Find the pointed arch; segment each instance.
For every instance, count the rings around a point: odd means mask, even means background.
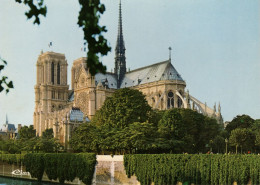
[[[54,83],[54,62],[52,62],[51,65],[51,81],[53,85]]]
[[[174,107],[174,94],[172,90],[170,90],[167,95],[167,109],[175,108]]]
[[[57,68],[57,84],[60,84],[60,63],[58,63]]]

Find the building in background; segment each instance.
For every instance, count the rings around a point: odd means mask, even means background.
[[[127,71],[126,66],[125,46],[123,36],[122,27],[122,23],[121,2],[119,8],[119,19],[118,32],[115,53],[115,63],[114,72],[108,72],[104,74],[99,73],[92,77],[86,65],[86,58],[80,58],[74,61],[71,70],[71,90],[67,82],[67,61],[64,54],[49,52],[41,53],[37,61],[37,78],[35,88],[35,96],[34,127],[37,133],[40,137],[43,131],[49,128],[53,128],[54,136],[66,145],[69,140],[74,129],[83,122],[92,118],[97,110],[101,108],[106,98],[112,95],[116,89],[125,88],[132,88],[140,90],[145,96],[150,106],[155,109],[164,110],[175,108],[186,108],[195,110],[207,116],[216,118],[219,123],[223,123],[220,104],[217,111],[215,104],[213,109],[209,107],[192,96],[186,90],[186,83],[171,62],[171,54],[168,60],[157,63],[137,69],[131,71]]]
[[[8,122],[8,119],[6,115],[6,120],[5,124],[3,124],[0,131],[0,135],[1,139],[7,140],[8,139],[17,139],[18,133],[21,127],[21,124],[18,124],[18,128],[16,129],[15,125]]]

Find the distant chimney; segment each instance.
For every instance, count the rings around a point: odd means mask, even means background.
[[[18,133],[20,131],[22,126],[20,125],[22,124],[18,124]]]

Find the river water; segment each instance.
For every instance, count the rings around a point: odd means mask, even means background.
[[[42,183],[34,181],[22,180],[14,179],[10,178],[0,177],[0,185],[57,185],[57,182],[56,184],[52,183],[48,183],[40,182]]]

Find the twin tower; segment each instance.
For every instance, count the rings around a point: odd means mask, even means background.
[[[61,114],[62,110],[70,109],[73,107],[80,107],[80,110],[84,112],[85,116],[90,118],[95,114],[95,110],[102,106],[106,96],[110,96],[113,90],[119,88],[126,72],[126,67],[125,46],[123,36],[121,2],[119,3],[119,15],[118,32],[115,53],[115,62],[114,73],[109,73],[105,75],[98,74],[94,77],[89,74],[87,68],[84,57],[74,61],[71,71],[72,76],[71,79],[71,84],[72,88],[70,91],[67,82],[67,61],[64,54],[52,52],[41,52],[38,58],[36,66],[37,66],[37,78],[35,88],[35,99],[34,122],[34,127],[39,135],[47,128],[51,128],[59,122],[66,113]],[[93,93],[99,84],[100,91],[105,85],[105,81],[112,78],[113,82],[110,81],[109,87],[112,86],[111,88],[106,87],[98,94],[93,95]]]

